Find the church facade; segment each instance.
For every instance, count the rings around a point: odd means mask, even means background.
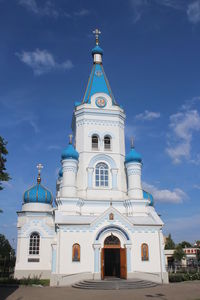
[[[63,151],[61,155],[61,166],[56,185],[56,193],[55,206],[52,205],[53,197],[50,191],[41,184],[41,165],[38,165],[38,177],[36,185],[28,189],[24,194],[22,209],[18,213],[18,235],[15,277],[20,278],[31,276],[37,276],[43,278],[49,278],[52,286],[69,285],[83,279],[103,279],[108,276],[112,276],[126,279],[133,278],[139,278],[161,283],[168,283],[168,274],[165,269],[164,244],[162,229],[164,224],[155,210],[152,195],[143,190],[141,181],[142,165],[142,157],[135,149],[133,144],[126,155],[125,150],[125,137],[124,133],[125,121],[125,112],[116,102],[112,92],[102,64],[103,50],[99,47],[98,33],[96,29],[96,46],[92,49],[93,66],[82,102],[75,103],[72,121],[72,129],[74,140],[70,137],[69,145]]]

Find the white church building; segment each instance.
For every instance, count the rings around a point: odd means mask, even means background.
[[[100,32],[96,30],[96,45],[92,50],[93,66],[82,102],[75,103],[72,121],[73,142],[71,135],[69,144],[63,151],[61,155],[61,166],[56,185],[56,198],[53,206],[53,194],[41,184],[41,164],[38,165],[38,176],[36,185],[30,188],[24,193],[22,209],[18,213],[18,221],[17,225],[18,233],[15,278],[32,277],[49,278],[52,286],[69,285],[83,279],[103,279],[107,277],[117,277],[125,279],[135,278],[146,279],[154,282],[168,283],[168,274],[165,269],[164,244],[162,229],[164,224],[155,210],[152,195],[143,190],[141,181],[142,165],[142,157],[135,149],[132,141],[131,148],[125,151],[125,113],[122,107],[116,103],[102,64],[103,51],[100,47],[98,37]]]

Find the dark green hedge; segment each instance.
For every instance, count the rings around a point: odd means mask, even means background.
[[[25,278],[18,280],[19,279],[9,278],[0,278],[0,285],[14,284],[17,285],[34,285],[34,284],[36,285],[49,286],[50,282],[50,280],[48,279],[41,279],[36,277],[34,278]]]
[[[200,280],[200,273],[188,274],[190,273],[175,273],[177,274],[172,273],[174,274],[169,274],[169,281],[172,282],[179,282],[183,281],[196,280]]]

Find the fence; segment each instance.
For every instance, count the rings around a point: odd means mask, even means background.
[[[169,274],[170,273],[186,273],[190,274],[199,273],[200,271],[200,266],[186,266],[178,265],[175,265],[171,266],[166,266],[166,268]]]

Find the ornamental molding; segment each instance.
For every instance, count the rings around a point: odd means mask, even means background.
[[[106,126],[112,126],[117,127],[124,128],[124,124],[122,122],[116,121],[100,120],[92,120],[86,119],[88,120],[78,120],[76,123],[77,126],[89,125]]]
[[[65,167],[67,166],[63,167],[63,173],[66,172],[71,172],[76,173],[77,168],[75,167]]]
[[[46,224],[46,220],[44,218],[43,220],[39,219],[35,219],[33,220],[27,219],[27,220],[26,224],[22,227],[18,236],[19,237],[24,237],[29,238],[30,234],[35,231],[39,233],[42,238],[49,238],[53,237],[55,233],[54,229],[54,225],[52,226],[51,226],[48,224]]]
[[[141,170],[137,169],[128,169],[127,172],[128,176],[133,175],[141,175]]]

